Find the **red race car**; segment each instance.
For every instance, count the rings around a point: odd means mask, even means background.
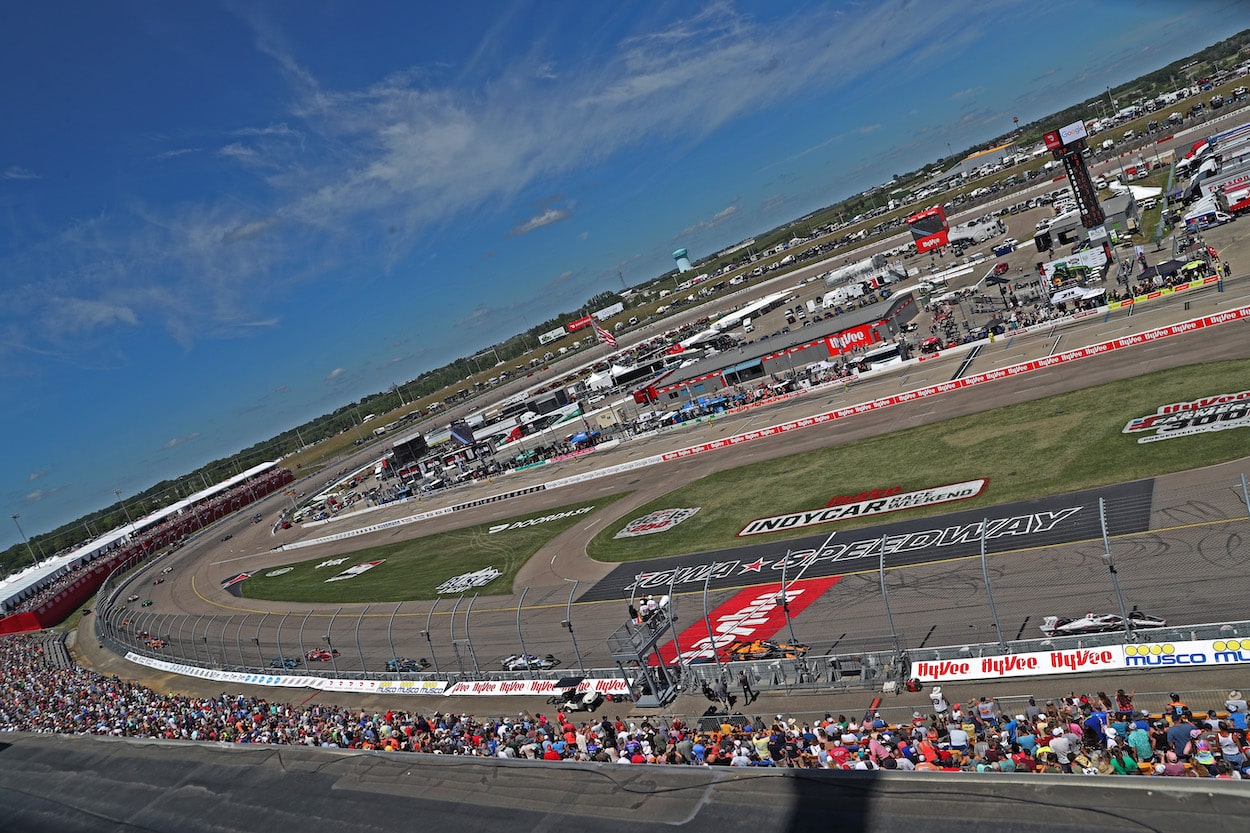
[[[338,649],[311,649],[306,654],[306,659],[310,661],[327,662],[331,661],[331,659],[340,655]]]

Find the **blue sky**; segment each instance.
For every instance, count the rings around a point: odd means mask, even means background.
[[[7,447],[0,460],[0,496],[28,533],[39,533],[137,491],[520,331],[597,293],[662,274],[679,244],[697,258],[922,164],[1010,130],[1013,115],[1025,123],[1234,34],[1245,21],[1237,2],[1051,2],[926,3],[524,3],[69,3],[7,4],[0,28],[0,391]],[[5,524],[0,546],[18,541],[17,529]]]

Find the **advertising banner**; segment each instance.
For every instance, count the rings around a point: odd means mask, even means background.
[[[562,327],[540,334],[538,337],[539,344],[544,345],[562,338],[566,333],[565,329]]]
[[[566,324],[566,328],[567,332],[571,333],[589,326],[593,323],[593,317],[588,315],[578,319],[571,321]]]
[[[912,666],[912,676],[921,681],[939,683],[1013,677],[1041,676],[1078,673],[1116,671],[1124,667],[1124,646],[1115,645],[1092,648],[1035,652],[962,659],[915,661]]]
[[[617,302],[593,313],[593,317],[600,321],[604,321],[624,311],[624,307],[622,302]]]

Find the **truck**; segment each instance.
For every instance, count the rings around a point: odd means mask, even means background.
[[[1207,197],[1198,201],[1184,216],[1183,220],[1186,228],[1203,230],[1229,222],[1234,218],[1228,213],[1222,210],[1219,204],[1214,197]]]
[[[1248,212],[1250,212],[1250,188],[1237,191],[1227,194],[1228,206],[1228,213],[1235,216]]]
[[[744,333],[749,334],[754,332],[754,327],[752,323],[752,319],[749,317],[745,317],[742,322],[743,328]]]

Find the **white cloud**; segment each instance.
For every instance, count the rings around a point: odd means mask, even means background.
[[[258,151],[254,148],[235,142],[222,147],[216,152],[220,156],[236,159],[242,161],[251,161],[258,158]]]
[[[724,223],[740,213],[736,197],[734,202],[714,214],[712,218],[689,226],[681,231],[674,239],[686,236],[711,229]]]
[[[302,65],[280,31],[247,9],[257,50],[272,57],[289,86],[288,103],[253,126],[220,128],[225,143],[214,151],[206,140],[203,163],[224,165],[229,177],[252,178],[252,189],[234,180],[219,192],[159,207],[138,197],[114,200],[111,209],[37,243],[0,253],[0,274],[24,277],[0,283],[0,360],[55,352],[91,362],[97,344],[80,337],[144,325],[159,326],[184,347],[204,337],[238,337],[252,330],[238,322],[265,321],[275,302],[374,251],[384,270],[465,212],[513,210],[510,203],[537,186],[601,164],[629,148],[665,142],[688,148],[745,113],[758,113],[798,95],[817,96],[838,85],[852,86],[885,67],[906,71],[934,30],[947,31],[966,12],[940,5],[920,16],[897,4],[868,4],[851,16],[811,6],[766,26],[721,2],[661,29],[637,15],[639,33],[586,53],[560,51],[557,67],[553,46],[538,45],[510,65],[499,64],[499,42],[520,26],[504,14],[492,22],[458,72],[442,74],[425,67],[408,68],[360,88],[334,90]],[[542,206],[513,232],[521,234],[567,218],[569,205]],[[731,205],[691,230],[727,222],[739,209]],[[3,178],[38,176],[25,168],[9,167]],[[162,159],[200,151],[188,146],[163,152]]]
[[[516,236],[526,234],[538,229],[566,219],[570,216],[568,212],[560,209],[548,208],[543,212],[516,226],[509,232],[509,236]]]
[[[203,150],[197,147],[187,147],[168,150],[156,155],[156,159],[168,159],[177,158],[182,156],[201,152]]]
[[[28,482],[33,482],[38,479],[47,475],[47,471],[42,470],[31,472],[28,476]]]
[[[48,495],[44,490],[36,489],[26,494],[25,499],[30,502],[38,502]]]
[[[75,298],[63,298],[56,301],[52,312],[56,317],[62,331],[73,333],[89,332],[99,328],[119,324],[137,326],[139,322],[137,315],[131,307],[107,301]]]
[[[171,449],[179,445],[195,440],[201,436],[200,432],[193,432],[184,436],[173,438],[164,443],[162,447],[164,449]]]
[[[9,180],[36,180],[41,178],[39,174],[27,168],[20,166],[14,165],[6,168],[0,174],[0,179]]]
[[[291,128],[285,123],[280,123],[261,128],[253,127],[246,127],[231,131],[231,135],[251,137],[273,137],[298,139],[303,137],[300,132]]]
[[[331,383],[347,372],[345,368],[339,367],[331,371],[326,377],[326,381]]]

